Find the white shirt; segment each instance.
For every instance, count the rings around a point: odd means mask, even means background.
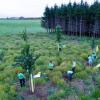
[[[90,55],[88,58],[89,61],[92,61],[92,57]]]
[[[73,74],[73,71],[67,71],[67,74]]]
[[[76,66],[76,62],[74,60],[73,63],[72,67],[75,67]]]

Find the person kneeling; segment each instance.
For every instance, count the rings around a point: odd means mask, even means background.
[[[48,69],[51,70],[53,70],[54,66],[53,62],[51,60],[48,65]]]
[[[71,82],[72,81],[73,71],[67,71],[67,76],[69,81]]]

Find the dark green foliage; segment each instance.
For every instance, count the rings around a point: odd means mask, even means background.
[[[96,90],[92,93],[92,97],[96,99],[97,100],[100,98],[100,89],[94,89]]]
[[[23,48],[21,52],[23,55],[27,56],[30,52],[30,45],[29,44],[25,44],[23,47]]]
[[[30,73],[31,73],[33,67],[34,70],[34,66],[36,59],[40,56],[35,55],[30,52],[30,45],[26,44],[23,48],[21,52],[21,54],[18,58],[17,56],[15,60],[16,62],[16,64],[21,66],[25,69]]]
[[[22,38],[26,43],[28,39],[26,28],[23,32]]]
[[[16,98],[16,100],[25,100],[24,97],[20,96],[19,94]]]
[[[24,68],[27,72],[31,73],[32,69],[34,69],[34,65],[36,60],[39,56],[35,55],[32,53],[31,53],[30,49],[30,45],[28,43],[27,38],[28,40],[26,31],[25,29],[23,36],[24,42],[25,40],[25,46],[24,44],[23,48],[21,52],[21,55],[20,56],[15,58],[16,64],[21,66],[22,68],[23,66],[23,70]]]
[[[92,100],[92,98],[91,97],[82,95],[83,96],[80,96],[78,100]]]
[[[100,2],[96,1],[91,5],[87,5],[89,4],[86,2],[81,2],[80,4],[75,2],[73,4],[71,3],[59,6],[59,8],[56,4],[55,6],[50,8],[48,7],[47,6],[44,12],[43,21],[44,27],[49,29],[50,30],[55,29],[57,24],[59,23],[61,25],[63,32],[65,32],[69,34],[69,35],[73,34],[74,35],[79,35],[80,33],[80,37],[82,35],[87,35],[92,36],[94,33],[94,37],[95,35],[100,33],[100,24],[99,26],[100,22]],[[58,40],[59,42],[59,39]]]
[[[92,50],[94,50],[95,46],[95,39],[93,37],[91,45]]]
[[[61,38],[61,34],[62,30],[61,32],[61,27],[62,26],[58,25],[57,24],[56,29],[57,41],[60,42]]]
[[[4,57],[4,51],[2,50],[0,50],[0,61],[2,61]]]

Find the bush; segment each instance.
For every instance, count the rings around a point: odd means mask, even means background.
[[[80,57],[81,57],[86,61],[88,58],[88,54],[84,53],[81,53]]]
[[[9,95],[9,94],[2,91],[0,94],[0,100],[11,100],[10,96],[12,95]]]
[[[46,82],[46,80],[42,78],[35,78],[37,79],[33,79],[33,83],[35,83],[37,85],[44,85]]]
[[[12,96],[15,97],[17,94],[16,87],[17,86],[13,85],[10,87],[10,91],[9,91]]]
[[[80,79],[87,79],[88,77],[88,73],[86,71],[83,71],[76,73],[76,77]]]
[[[77,65],[76,70],[77,73],[82,71],[83,70],[79,65],[78,67]]]
[[[64,90],[60,90],[58,91],[54,94],[48,97],[48,100],[62,100],[60,99],[65,97],[65,91]]]
[[[91,74],[93,72],[92,68],[87,67],[85,70],[88,74]]]
[[[22,73],[26,71],[21,67],[16,67],[15,70],[16,75],[18,73]]]
[[[96,90],[92,93],[92,97],[96,99],[97,100],[100,98],[100,89],[94,89]]]
[[[99,84],[100,86],[100,76],[98,75],[96,79],[97,84]]]
[[[56,76],[60,78],[62,77],[62,73],[59,71],[53,71],[52,73],[52,77],[55,76]]]
[[[0,73],[0,81],[2,81],[3,82],[6,77],[5,73]]]
[[[43,73],[46,69],[47,71],[47,65],[38,65],[40,66],[35,66],[35,72],[37,70],[38,71],[42,71]]]
[[[78,100],[93,100],[91,97],[87,96],[80,96]]]
[[[4,56],[4,51],[0,49],[0,62],[3,60]]]
[[[67,71],[67,67],[66,66],[62,67],[60,66],[56,66],[54,70],[57,71],[59,71],[63,73]]]
[[[51,80],[51,82],[55,85],[57,85],[58,80],[60,80],[59,76],[53,76]]]
[[[5,67],[4,66],[0,66],[0,71],[3,71]]]
[[[61,88],[66,88],[66,84],[64,80],[62,79],[61,79],[57,81],[57,86]]]

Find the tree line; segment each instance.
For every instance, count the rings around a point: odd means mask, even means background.
[[[91,5],[90,5],[86,2],[84,2],[81,0],[81,4],[80,2],[79,4],[75,2],[73,3],[70,2],[69,4],[62,4],[61,6],[57,6],[55,3],[54,7],[48,7],[48,6],[45,8],[44,15],[42,18],[42,26],[46,28],[48,32],[55,32],[55,29],[58,24],[61,26],[63,32],[69,35],[82,36],[92,36],[96,37],[100,36],[100,3],[97,1],[96,1]]]

